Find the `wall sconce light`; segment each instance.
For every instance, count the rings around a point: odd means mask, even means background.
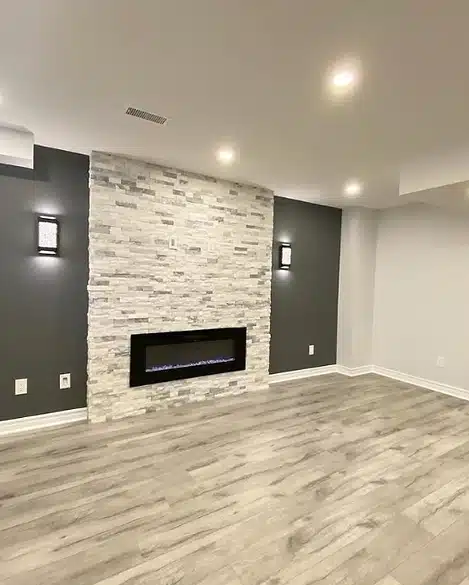
[[[281,243],[279,250],[279,268],[285,270],[291,270],[292,252],[291,244],[287,243]]]
[[[38,251],[39,255],[59,256],[59,222],[57,218],[53,216],[41,215],[38,218],[38,229],[37,233]]]

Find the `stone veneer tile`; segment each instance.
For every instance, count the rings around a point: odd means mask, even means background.
[[[270,324],[271,265],[273,222],[273,194],[266,190],[223,181],[201,175],[163,167],[96,151],[91,157],[90,191],[89,248],[88,411],[91,422],[115,419],[156,410],[164,407],[267,388],[268,383]],[[247,370],[136,388],[129,388],[129,356],[130,334],[137,333],[233,326],[248,326]],[[169,249],[169,236],[177,237],[177,250]]]

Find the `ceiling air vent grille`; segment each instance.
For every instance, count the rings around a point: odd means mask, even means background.
[[[128,107],[125,114],[135,117],[148,121],[161,125],[166,125],[168,118],[138,109],[132,107]]]

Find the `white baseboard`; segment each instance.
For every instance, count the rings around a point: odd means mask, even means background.
[[[378,375],[400,381],[430,390],[448,395],[468,401],[469,401],[469,390],[448,385],[407,374],[378,366],[372,366],[372,372]]]
[[[338,373],[338,366],[334,364],[335,365],[331,365],[313,368],[308,368],[300,370],[271,374],[269,377],[269,383],[272,384],[296,380],[307,378],[315,376],[319,376],[334,373]]]
[[[87,408],[79,408],[70,410],[63,411],[15,419],[4,421],[0,421],[0,436],[36,430],[51,427],[79,422],[87,420]]]
[[[378,366],[365,366],[350,368],[335,364],[327,366],[273,374],[269,375],[269,382],[273,384],[336,373],[351,377],[372,373],[454,397],[469,401],[469,390],[448,385]],[[42,429],[57,426],[87,421],[87,408],[79,408],[70,410],[4,421],[0,421],[0,436]]]
[[[407,374],[378,366],[369,365],[352,368],[336,364],[334,365],[306,369],[269,375],[269,380],[271,384],[279,383],[328,374],[336,373],[350,377],[358,376],[372,373],[433,391],[469,401],[469,390],[448,385]]]
[[[363,366],[351,368],[345,366],[337,365],[337,372],[346,376],[353,377],[373,373],[373,366],[369,365],[370,366]]]

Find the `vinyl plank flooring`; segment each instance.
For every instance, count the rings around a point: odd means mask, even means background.
[[[0,439],[0,574],[5,585],[279,585],[469,585],[469,403],[373,375],[352,378],[330,375],[271,386],[271,390],[165,410],[144,416],[90,426],[84,423],[37,433]]]
[[[411,556],[391,573],[403,585],[458,585],[469,576],[469,541],[467,529],[469,522],[467,517],[457,521],[435,538],[425,547]]]

